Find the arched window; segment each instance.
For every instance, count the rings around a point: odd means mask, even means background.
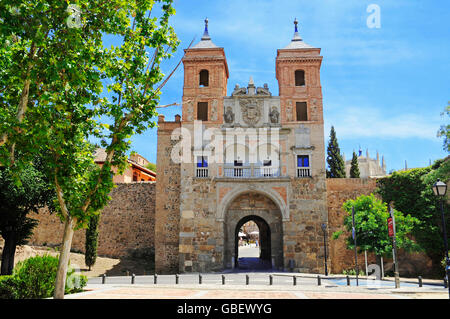
[[[209,85],[209,74],[208,70],[201,70],[199,76],[199,83],[200,87],[208,87]]]
[[[295,86],[304,86],[305,84],[305,72],[302,70],[296,70],[295,73]]]

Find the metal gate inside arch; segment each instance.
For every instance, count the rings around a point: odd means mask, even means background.
[[[279,208],[270,198],[260,193],[247,192],[236,197],[229,206],[225,214],[224,225],[225,254],[224,255],[224,268],[228,269],[232,268],[250,270],[258,270],[283,269],[283,249],[282,216]],[[241,227],[248,221],[254,221],[258,227],[259,231],[259,244],[260,250],[258,261],[253,260],[249,262],[249,260],[239,259],[238,250],[238,234]]]

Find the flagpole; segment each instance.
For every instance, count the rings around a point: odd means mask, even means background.
[[[355,227],[355,214],[354,205],[352,208],[352,236],[354,241],[355,249],[355,259],[356,277],[356,285],[359,286],[358,276],[359,272],[358,266],[357,255],[357,239]]]
[[[393,255],[394,265],[395,284],[395,288],[400,288],[399,272],[398,267],[397,247],[396,242],[396,235],[395,218],[393,210],[390,206],[390,204],[388,204],[388,208],[390,215],[392,219],[393,227],[393,251],[394,257]]]

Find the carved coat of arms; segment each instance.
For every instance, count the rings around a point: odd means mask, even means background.
[[[261,113],[263,102],[263,100],[250,98],[251,99],[241,99],[240,102],[241,109],[242,113],[243,121],[249,125],[254,125],[260,120],[262,111]]]

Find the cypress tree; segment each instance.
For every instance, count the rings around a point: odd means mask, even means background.
[[[90,219],[88,228],[86,229],[85,252],[85,264],[89,267],[89,271],[91,270],[91,266],[95,265],[97,255],[98,239],[98,232],[99,214],[94,214]]]
[[[327,161],[329,168],[329,178],[346,178],[345,168],[345,164],[343,159],[340,153],[340,150],[336,136],[336,133],[334,128],[332,125],[330,133],[330,138],[327,150]]]
[[[353,154],[351,162],[350,174],[350,178],[358,178],[360,177],[360,173],[357,158],[357,156],[355,152],[353,152]]]

